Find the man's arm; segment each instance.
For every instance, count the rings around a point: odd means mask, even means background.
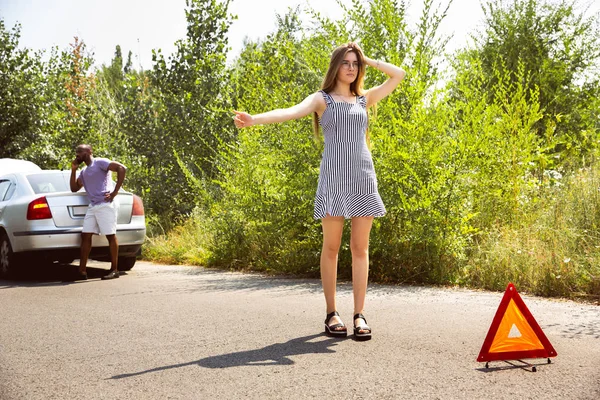
[[[106,195],[106,199],[111,202],[117,194],[123,183],[126,173],[127,168],[123,164],[113,161],[112,160],[108,166],[108,170],[115,172],[117,172],[117,181],[113,192]]]
[[[80,190],[83,185],[82,180],[81,182],[81,177],[77,178],[76,177],[76,172],[79,166],[79,164],[75,159],[72,163],[71,168],[70,184],[70,188],[72,192],[76,192]]]

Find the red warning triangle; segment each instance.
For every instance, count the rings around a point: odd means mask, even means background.
[[[505,360],[515,360],[523,358],[540,358],[557,357],[556,352],[519,295],[513,284],[509,283],[496,313],[477,359],[478,362]]]

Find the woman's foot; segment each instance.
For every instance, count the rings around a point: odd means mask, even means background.
[[[337,337],[347,337],[347,329],[341,320],[337,311],[334,311],[326,315],[325,324],[325,332],[328,336]]]
[[[371,328],[367,324],[365,317],[360,313],[354,314],[354,335],[357,340],[367,340],[371,339]]]

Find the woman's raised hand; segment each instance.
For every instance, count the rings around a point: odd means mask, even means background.
[[[237,111],[232,111],[236,114],[234,118],[234,122],[236,127],[238,128],[242,128],[249,127],[253,125],[254,125],[254,118],[249,114],[245,112]]]
[[[362,50],[360,46],[359,47],[358,43],[354,42],[349,42],[348,45],[348,47],[357,49],[358,50],[362,52]]]

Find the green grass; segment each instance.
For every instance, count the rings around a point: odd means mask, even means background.
[[[559,186],[543,189],[542,195],[528,211],[522,215],[517,225],[498,226],[492,229],[475,243],[466,263],[458,273],[457,282],[468,286],[501,291],[510,280],[521,290],[545,296],[575,297],[600,294],[598,284],[600,277],[600,214],[599,177],[600,167],[581,169]]]
[[[202,223],[202,219],[197,215],[194,215],[182,224],[176,227],[166,234],[159,235],[148,238],[147,242],[144,248],[144,259],[161,263],[172,264],[206,265],[210,256],[208,245],[210,237],[210,232],[204,228],[205,224]]]

